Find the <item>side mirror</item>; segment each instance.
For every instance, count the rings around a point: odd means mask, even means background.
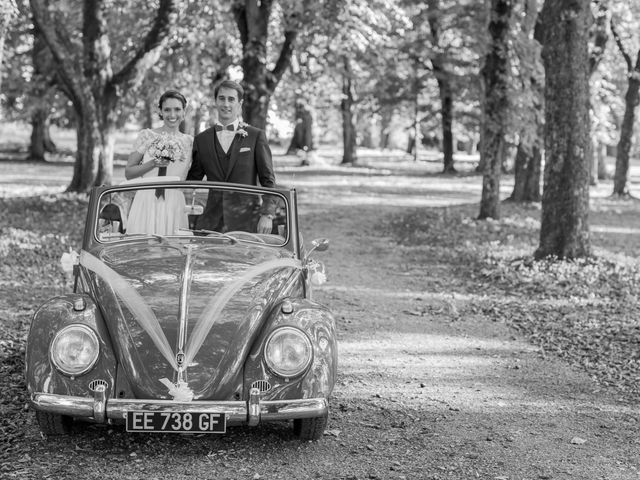
[[[314,239],[311,243],[312,247],[308,253],[307,255],[309,255],[314,251],[322,252],[327,250],[329,247],[329,240],[325,238],[320,238],[322,239]]]

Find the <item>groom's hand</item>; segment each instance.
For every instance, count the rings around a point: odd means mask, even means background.
[[[268,234],[272,232],[273,225],[272,216],[268,215],[261,215],[257,227],[257,233]]]

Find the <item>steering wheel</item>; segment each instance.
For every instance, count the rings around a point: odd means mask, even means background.
[[[233,236],[241,237],[244,236],[256,241],[260,243],[266,243],[263,237],[262,237],[257,234],[249,232],[243,231],[230,231],[225,233],[226,235]]]

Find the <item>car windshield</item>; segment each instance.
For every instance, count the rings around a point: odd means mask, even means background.
[[[196,236],[222,239],[232,242],[237,241],[263,243],[280,246],[288,241],[288,204],[286,198],[279,194],[243,190],[239,188],[215,186],[187,186],[174,184],[161,187],[142,185],[126,185],[105,191],[99,198],[95,235],[99,242],[113,242],[151,236],[191,237]]]

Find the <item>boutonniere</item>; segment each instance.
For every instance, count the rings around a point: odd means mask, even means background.
[[[244,139],[244,137],[248,136],[248,132],[244,128],[248,126],[248,124],[244,122],[240,122],[236,131],[236,135],[241,135]]]

